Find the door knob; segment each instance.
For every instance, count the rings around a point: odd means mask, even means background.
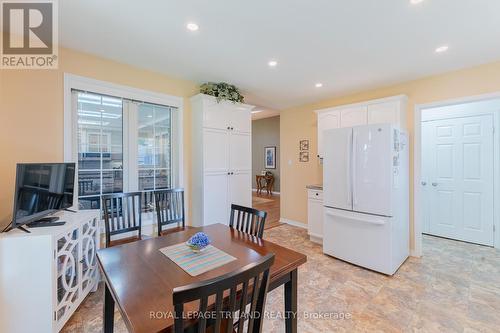
[[[426,186],[427,184],[427,182],[423,181],[421,183],[422,186]]]
[[[434,182],[433,181],[432,186],[436,187],[438,184],[439,183]]]

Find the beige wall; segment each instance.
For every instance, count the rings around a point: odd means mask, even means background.
[[[0,227],[8,223],[11,217],[15,171],[15,163],[22,162],[63,161],[63,76],[65,72],[142,89],[183,97],[185,105],[184,124],[184,137],[185,181],[186,187],[190,189],[190,180],[191,122],[189,101],[185,99],[197,93],[197,84],[185,80],[177,79],[101,58],[62,48],[59,54],[59,70],[0,70],[0,219]]]
[[[307,223],[307,199],[305,185],[322,181],[322,168],[318,163],[317,158],[312,158],[309,163],[298,163],[298,144],[300,139],[310,139],[312,156],[317,155],[317,133],[316,116],[313,110],[401,94],[408,95],[408,128],[411,139],[410,152],[410,175],[411,201],[413,202],[413,141],[414,123],[414,105],[490,93],[500,91],[500,62],[480,66],[399,84],[392,86],[354,94],[339,98],[334,98],[317,103],[286,110],[281,112],[281,196],[281,217],[295,221]],[[413,218],[411,218],[410,227],[413,234]],[[411,203],[411,216],[413,216],[413,204]],[[411,248],[415,241],[411,238]]]

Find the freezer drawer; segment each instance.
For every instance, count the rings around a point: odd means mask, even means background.
[[[393,267],[391,257],[391,220],[390,218],[345,211],[325,207],[324,211],[323,250],[324,253],[345,261],[380,272],[391,275],[396,271],[397,267]]]

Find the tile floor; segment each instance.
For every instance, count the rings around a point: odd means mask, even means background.
[[[357,267],[323,255],[321,247],[309,241],[305,230],[285,225],[266,230],[265,238],[306,254],[309,261],[299,269],[299,332],[500,332],[500,251],[485,247],[428,236],[424,236],[424,255],[422,259],[410,258],[392,278]],[[91,333],[102,331],[102,287],[98,292],[91,294],[67,324],[62,332]],[[278,288],[269,294],[266,311],[272,316],[283,309],[283,288]],[[279,315],[264,321],[264,332],[284,332],[284,322]],[[118,313],[114,332],[127,332]],[[319,315],[323,318],[313,318]]]

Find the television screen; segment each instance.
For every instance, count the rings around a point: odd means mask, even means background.
[[[73,204],[75,171],[75,163],[58,163],[36,164],[17,164],[16,180],[14,204],[13,225],[15,227],[37,220],[56,211],[71,207]]]

